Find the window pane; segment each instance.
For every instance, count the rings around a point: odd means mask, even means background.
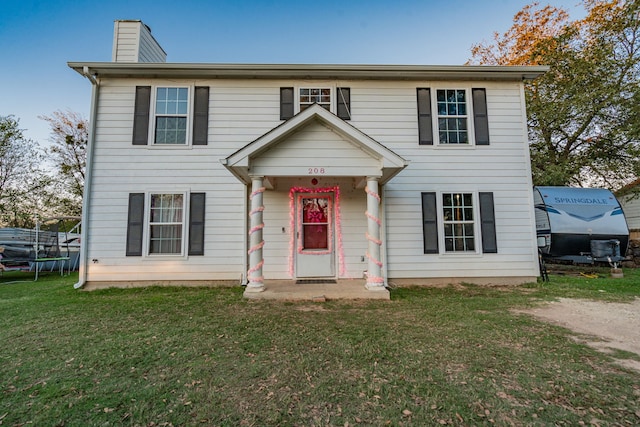
[[[304,225],[303,228],[304,239],[303,240],[303,249],[328,249],[328,224],[322,224],[320,225]]]
[[[188,108],[188,88],[157,88],[156,95],[156,130],[154,143],[159,144],[182,144],[186,143],[186,128]]]
[[[453,243],[453,239],[451,238],[445,238],[445,251],[449,252],[454,251]]]
[[[327,88],[300,88],[300,99],[299,97],[300,105],[300,111],[303,111],[307,108],[314,103],[316,103],[328,110],[330,110],[331,104],[331,89]]]
[[[465,131],[461,131],[459,134],[458,141],[459,139],[459,143],[468,143],[468,133]]]
[[[448,137],[448,142],[451,143],[458,143],[458,136],[457,132],[453,131],[447,133]]]
[[[328,222],[329,214],[329,199],[325,197],[309,197],[301,199],[302,205],[303,239],[303,249],[328,249],[329,235],[329,226]]]
[[[468,237],[473,237],[473,228],[474,230],[473,224],[465,224],[464,229],[464,235]]]
[[[186,133],[187,117],[156,117],[156,131],[155,144],[182,144],[186,143]]]
[[[466,241],[466,250],[469,251],[475,251],[475,240],[472,238],[467,238]]]
[[[183,194],[152,194],[150,197],[150,207],[149,254],[178,254],[182,253],[183,207],[184,198]]]
[[[177,254],[181,253],[182,231],[182,225],[151,225],[150,236],[150,254]]]
[[[443,228],[445,240],[445,251],[454,252],[475,251],[474,237],[473,206],[473,199],[471,193],[443,193]]]
[[[459,89],[449,89],[447,90],[437,90],[437,97],[439,141],[444,144],[448,143],[453,144],[468,143],[466,95],[466,91]]]

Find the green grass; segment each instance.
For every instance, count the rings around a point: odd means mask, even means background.
[[[574,342],[567,331],[512,311],[558,297],[627,300],[640,294],[640,272],[626,269],[624,279],[607,279],[607,270],[598,270],[598,278],[552,275],[551,282],[511,288],[488,288],[470,285],[440,288],[407,288],[392,290],[392,301],[304,303],[243,300],[241,288],[154,288],[84,292],[72,289],[77,278],[48,275],[37,282],[0,284],[0,425],[131,426],[259,426],[432,425],[437,424],[478,425],[637,425],[640,421],[640,374],[615,365],[613,357]],[[7,274],[1,279],[6,282],[22,276]],[[619,352],[615,356],[637,357]]]

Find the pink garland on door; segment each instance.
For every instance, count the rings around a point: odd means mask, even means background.
[[[295,187],[291,187],[289,194],[290,222],[289,273],[292,278],[294,275],[294,262],[295,232],[295,193],[328,193],[333,192],[335,195],[335,201],[334,205],[335,213],[335,226],[338,245],[338,252],[340,275],[345,277],[345,267],[341,227],[340,200],[340,193],[339,186],[333,187],[317,188]],[[330,242],[333,242],[333,227],[329,227],[329,234]],[[325,254],[331,251],[315,252],[315,254]],[[302,245],[299,243],[299,254],[302,250]]]

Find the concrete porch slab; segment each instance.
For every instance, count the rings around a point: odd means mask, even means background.
[[[294,301],[310,301],[321,302],[329,300],[390,300],[390,295],[387,289],[376,291],[370,291],[365,288],[365,280],[352,279],[354,280],[338,280],[337,283],[321,284],[298,284],[293,280],[265,280],[265,290],[261,292],[244,292],[244,297],[248,299],[258,300],[262,299]]]

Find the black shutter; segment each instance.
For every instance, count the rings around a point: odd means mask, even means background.
[[[204,237],[205,215],[205,193],[190,193],[189,235],[188,255],[204,255]]]
[[[280,90],[280,120],[287,120],[294,116],[294,87],[281,87]]]
[[[132,141],[133,145],[148,145],[149,116],[150,108],[151,86],[136,86],[133,129],[133,137]]]
[[[207,145],[208,141],[208,129],[209,107],[209,87],[195,87],[194,102],[193,136],[193,145]]]
[[[479,194],[481,223],[482,245],[483,253],[498,253],[497,244],[494,207],[493,192],[480,192]]]
[[[422,193],[422,208],[423,226],[424,248],[424,253],[429,254],[438,253],[437,211],[436,194],[435,192]]]
[[[126,251],[126,256],[141,256],[142,254],[143,233],[144,221],[144,207],[145,193],[129,193],[128,217],[127,226]]]
[[[337,88],[337,106],[336,113],[337,111],[337,116],[344,120],[350,120],[351,116],[350,97],[350,88]]]
[[[417,102],[418,120],[419,142],[420,145],[433,145],[432,117],[431,110],[431,97],[429,88],[417,88]]]
[[[475,145],[490,145],[489,138],[488,117],[487,113],[486,90],[483,88],[473,88],[472,91],[475,132]]]

